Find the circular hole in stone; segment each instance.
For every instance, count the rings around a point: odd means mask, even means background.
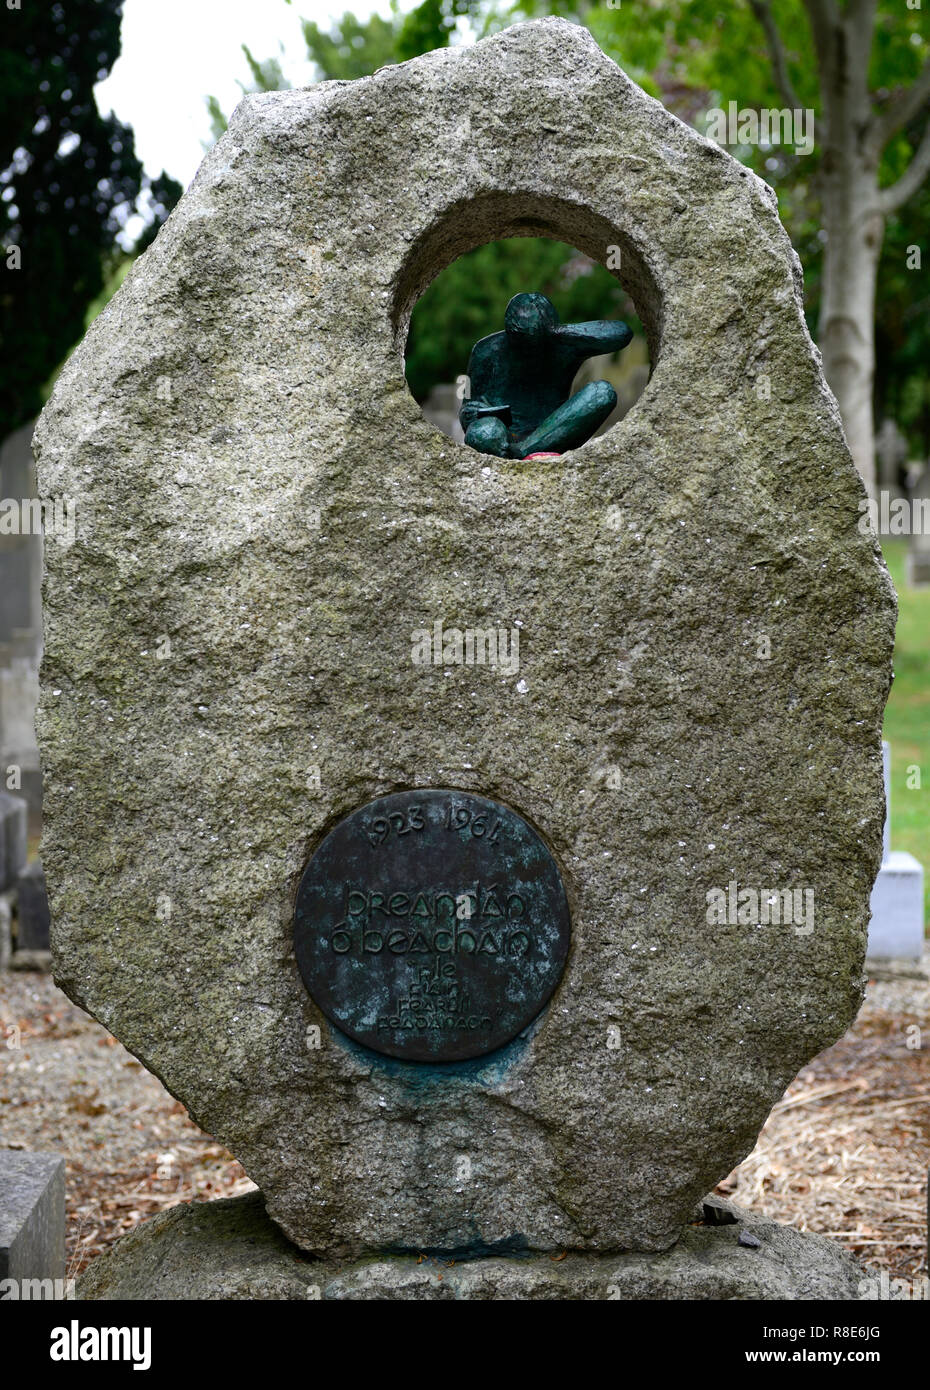
[[[395,298],[394,325],[398,348],[404,355],[407,385],[428,422],[459,443],[465,436],[458,417],[463,398],[473,392],[467,369],[473,344],[502,330],[508,302],[517,294],[538,293],[550,299],[562,324],[622,319],[635,335],[621,351],[593,354],[580,365],[571,385],[570,396],[594,382],[606,380],[616,393],[616,405],[590,436],[603,435],[625,417],[645,388],[660,341],[661,319],[659,298],[637,252],[623,232],[595,214],[570,204],[546,203],[512,194],[467,201],[440,221],[414,247],[403,270]]]

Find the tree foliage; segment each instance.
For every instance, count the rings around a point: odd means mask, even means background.
[[[778,195],[780,212],[804,267],[807,317],[813,333],[818,323],[825,237],[819,183],[823,151],[819,135],[823,113],[822,74],[817,67],[807,0],[626,0],[614,7],[569,0],[519,0],[512,12],[519,15],[558,14],[584,22],[600,45],[632,77],[678,115],[705,134],[707,113],[735,101],[739,108],[813,109],[817,140],[812,155],[797,155],[782,147],[736,146],[729,151],[772,185]],[[929,256],[930,193],[925,182],[904,205],[892,211],[887,222],[876,297],[875,416],[893,416],[923,457],[930,455],[930,386],[924,365],[930,356],[930,322],[926,282],[908,249],[921,246],[923,257]],[[869,68],[873,117],[891,121],[907,102],[908,117],[880,152],[879,182],[887,191],[910,166],[919,173],[930,135],[930,35],[924,11],[901,0],[877,0]],[[823,0],[823,7],[856,5],[857,0]],[[866,23],[872,6],[859,4]]]
[[[319,79],[354,79],[447,43],[463,22],[475,36],[527,16],[554,13],[586,25],[600,45],[627,73],[680,117],[705,134],[708,112],[736,100],[739,107],[785,109],[787,92],[792,107],[821,111],[821,78],[813,51],[806,0],[620,0],[613,5],[582,0],[426,0],[403,17],[394,0],[388,13],[361,20],[348,11],[328,29],[305,21],[304,36]],[[579,264],[572,250],[556,244],[527,239],[483,247],[448,268],[421,299],[414,314],[408,346],[408,379],[419,398],[437,381],[454,379],[474,338],[499,326],[501,301],[521,289],[549,287],[563,316],[629,315],[629,305],[618,301],[616,283],[606,272],[585,274],[564,294],[564,268]],[[878,282],[876,400],[878,414],[892,413],[917,447],[930,454],[930,387],[924,365],[930,354],[930,319],[922,274],[907,267],[929,224],[930,196],[926,185],[888,219]],[[776,189],[781,214],[805,268],[806,306],[812,333],[818,320],[824,239],[818,180],[822,151],[819,144],[805,156],[783,146],[738,146],[730,150]],[[922,12],[900,0],[877,0],[870,75],[875,116],[894,112],[925,70],[930,44]],[[898,180],[920,146],[928,125],[926,107],[919,104],[884,148],[879,175],[884,188]],[[855,4],[859,0],[824,0],[824,4]]]
[[[402,22],[396,2],[392,0],[388,18],[376,13],[363,22],[347,11],[326,30],[314,22],[304,21],[302,27],[308,53],[322,80],[350,80],[369,75],[381,67],[398,61],[397,48]]]
[[[0,439],[39,410],[43,385],[84,330],[86,308],[99,295],[119,253],[116,239],[133,211],[144,210],[150,225],[141,242],[146,245],[181,194],[180,186],[165,175],[148,180],[135,153],[132,129],[97,110],[92,87],[107,76],[119,53],[122,0],[68,0],[68,4],[25,5],[19,10],[4,9],[5,41],[0,53],[0,220],[3,245],[0,288],[0,345],[5,365],[0,383]]]
[[[563,319],[623,317],[636,324],[632,305],[613,276],[568,245],[541,238],[512,238],[482,246],[452,263],[425,292],[414,309],[407,347],[407,378],[413,394],[422,401],[435,384],[453,381],[465,372],[471,348],[477,339],[502,328],[505,305],[514,294],[530,289],[549,294]],[[393,0],[387,16],[376,14],[363,21],[348,11],[324,30],[315,22],[303,21],[303,34],[319,80],[351,80],[371,74],[379,68],[448,45],[460,21],[466,20],[475,35],[501,22],[498,11],[479,0],[428,0],[403,16]],[[248,90],[268,90],[257,83]]]

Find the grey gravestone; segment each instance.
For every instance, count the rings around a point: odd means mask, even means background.
[[[65,1163],[63,1158],[54,1154],[4,1150],[0,1149],[0,1280],[63,1280],[65,1273]]]
[[[422,407],[424,417],[440,430],[458,443],[462,443],[464,432],[458,418],[458,412],[462,403],[456,384],[441,384],[434,386]]]
[[[34,514],[29,504],[37,497],[35,473],[31,444],[34,422],[30,422],[6,438],[0,449],[0,498],[16,504],[14,512],[5,507],[5,524],[0,530],[0,652],[11,645],[21,654],[37,659],[41,651],[41,610],[42,538],[41,523],[34,524],[40,513]],[[18,524],[14,526],[7,517],[18,517]]]
[[[360,81],[247,97],[169,221],[66,364],[35,433],[43,493],[77,497],[77,543],[48,555],[46,661],[40,715],[56,977],[236,1154],[263,1192],[270,1215],[299,1246],[339,1259],[373,1250],[666,1250],[681,1235],[696,1201],[748,1153],[770,1108],[802,1065],[842,1034],[860,1004],[869,900],[882,840],[881,716],[891,677],[895,598],[877,544],[856,527],[863,493],[803,318],[801,271],[765,183],[640,91],[577,24],[548,20],[514,27],[471,48],[443,49]],[[349,1039],[319,1010],[294,961],[294,912],[300,878],[329,829],[375,797],[420,787],[470,792],[512,807],[549,845],[572,913],[569,959],[549,1004],[521,1035],[493,1053],[441,1066],[386,1057]],[[527,464],[491,459],[450,441],[425,420],[405,384],[402,355],[412,303],[443,267],[477,244],[521,233],[550,235],[615,266],[646,327],[654,373],[620,425],[564,458]],[[728,888],[815,895],[816,918],[773,926],[710,910]],[[502,636],[493,661],[462,656],[462,630]]]
[[[885,417],[877,431],[875,441],[875,449],[877,461],[878,483],[896,496],[900,496],[899,469],[908,460],[909,448],[907,439],[893,419]]]
[[[5,524],[0,531],[0,785],[9,787],[10,769],[18,769],[18,788],[29,804],[31,823],[38,829],[41,817],[41,779],[34,725],[35,710],[39,691],[38,670],[42,647],[41,591],[43,555],[42,517],[38,509],[35,472],[31,449],[32,421],[9,436],[0,449],[0,495],[6,516],[16,517],[18,525]]]
[[[28,815],[26,802],[20,797],[0,791],[0,891],[13,888],[27,861],[28,835]]]
[[[38,658],[16,656],[0,668],[0,772],[5,786],[13,788],[27,802],[30,827],[36,832],[41,831],[42,783],[35,737],[35,711],[39,693]]]
[[[42,865],[39,861],[33,861],[19,876],[17,882],[17,904],[18,918],[17,951],[43,951],[49,949],[50,917],[45,877]]]
[[[12,951],[12,912],[14,896],[11,892],[2,892],[0,896],[0,973],[9,967]]]

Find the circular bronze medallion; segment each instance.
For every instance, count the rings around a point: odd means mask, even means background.
[[[412,1061],[454,1062],[486,1054],[514,1038],[537,1016],[552,994],[564,968],[570,933],[567,898],[555,860],[537,832],[515,811],[490,799],[455,790],[430,789],[392,794],[366,804],[339,822],[318,847],[300,881],[295,914],[295,950],[300,973],[312,998],[331,1021],[351,1038],[381,1053]]]

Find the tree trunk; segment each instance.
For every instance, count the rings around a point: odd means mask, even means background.
[[[884,233],[884,220],[877,208],[877,181],[872,170],[848,167],[835,175],[824,172],[822,202],[826,235],[818,335],[827,380],[836,396],[853,459],[869,493],[875,489],[875,453],[873,407],[875,297],[878,262]]]
[[[816,54],[821,103],[817,141],[823,153],[818,177],[825,241],[818,338],[826,377],[836,396],[853,459],[870,495],[876,492],[875,436],[873,410],[875,302],[878,266],[887,215],[904,205],[930,175],[930,120],[903,174],[889,187],[879,189],[879,166],[886,143],[930,106],[930,59],[910,86],[881,94],[882,110],[876,112],[868,77],[879,0],[803,0]],[[790,74],[785,43],[768,0],[748,0],[765,35],[775,83],[790,110],[801,106]]]
[[[825,376],[836,395],[853,459],[869,493],[875,490],[875,455],[873,405],[875,299],[878,261],[884,233],[884,219],[879,202],[878,165],[880,155],[870,138],[872,127],[872,99],[868,78],[876,0],[848,0],[841,7],[836,0],[806,0],[820,69],[823,155],[819,180],[826,237],[818,339],[823,356]]]

